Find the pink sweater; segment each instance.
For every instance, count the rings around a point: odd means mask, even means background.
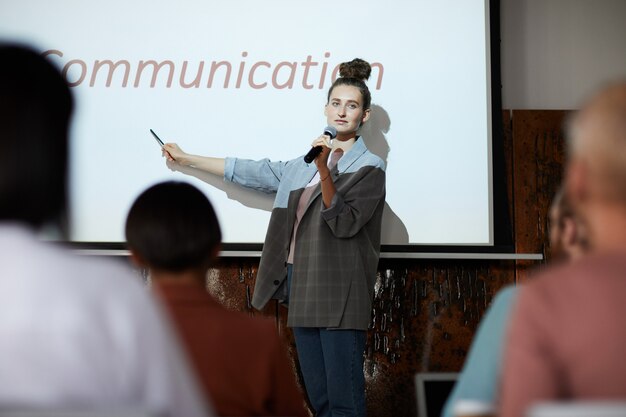
[[[528,407],[538,401],[626,399],[626,252],[591,256],[576,263],[548,269],[522,288],[514,311],[505,351],[500,403],[500,417],[524,416]]]

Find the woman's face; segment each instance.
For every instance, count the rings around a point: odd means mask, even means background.
[[[332,92],[329,100],[325,107],[324,113],[327,118],[327,123],[337,129],[337,138],[341,140],[353,137],[361,124],[369,119],[370,109],[363,110],[363,99],[361,93],[357,87],[346,85],[339,85],[334,88]]]

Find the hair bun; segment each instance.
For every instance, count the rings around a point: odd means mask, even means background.
[[[342,78],[353,78],[365,81],[365,80],[369,79],[371,72],[371,67],[369,63],[359,58],[356,58],[349,62],[341,63],[339,69],[339,73]]]

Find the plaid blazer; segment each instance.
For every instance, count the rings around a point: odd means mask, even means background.
[[[380,250],[381,223],[385,196],[385,169],[383,160],[369,151],[362,140],[358,140],[331,171],[337,191],[329,208],[324,207],[319,183],[313,194],[297,230],[292,280],[289,297],[288,325],[292,327],[317,327],[367,330],[371,319],[371,308]],[[227,158],[225,164],[225,179],[257,190],[276,194],[256,281],[252,304],[256,309],[262,309],[270,299],[287,300],[286,281],[288,252],[299,200],[304,189],[318,171],[314,163],[308,164],[301,157],[285,162],[273,162],[267,159],[256,161]]]

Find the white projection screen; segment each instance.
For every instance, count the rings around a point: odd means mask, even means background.
[[[304,2],[289,0],[144,0],[95,2],[78,0],[19,0],[0,4],[0,40],[30,44],[62,69],[78,101],[71,136],[71,188],[72,242],[122,242],[125,217],[132,201],[144,188],[164,180],[180,180],[193,183],[208,196],[216,208],[227,244],[263,243],[273,196],[246,190],[200,171],[169,169],[149,129],[191,153],[218,157],[233,156],[250,159],[288,160],[304,155],[326,124],[323,112],[326,96],[339,63],[359,56],[374,66],[369,83],[373,103],[371,120],[361,129],[362,140],[387,163],[387,193],[383,245],[493,245],[489,0],[420,0],[381,2],[358,0]]]

